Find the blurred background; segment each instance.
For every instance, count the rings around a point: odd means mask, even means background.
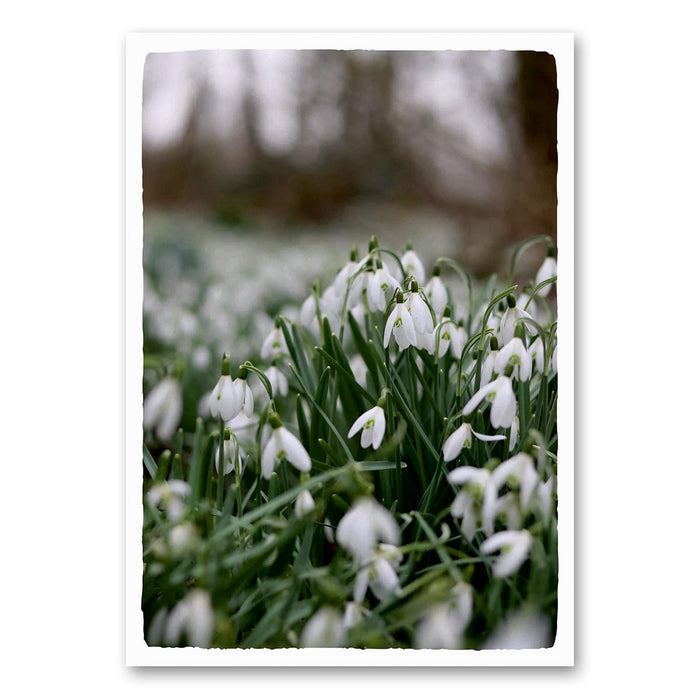
[[[191,374],[188,405],[216,379],[220,354],[230,352],[233,364],[255,359],[279,312],[292,319],[316,280],[324,287],[347,260],[353,244],[363,255],[373,234],[381,245],[401,254],[410,240],[429,273],[437,257],[450,257],[460,262],[477,283],[493,272],[505,277],[514,247],[530,237],[547,234],[556,240],[557,106],[556,66],[548,53],[495,51],[207,50],[148,54],[143,77],[144,352],[151,357],[185,358]],[[515,283],[530,281],[546,254],[546,244],[537,244],[519,258]],[[146,389],[158,377],[145,372]]]
[[[302,229],[329,236],[352,232],[377,234],[381,242],[383,229],[412,236],[418,229],[448,231],[453,241],[450,253],[477,276],[496,271],[517,242],[542,233],[556,238],[557,104],[556,69],[552,55],[541,52],[483,51],[210,50],[148,55],[145,65],[143,87],[143,192],[145,217],[166,212],[195,215],[222,226],[289,236]]]

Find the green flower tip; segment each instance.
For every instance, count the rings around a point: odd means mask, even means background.
[[[270,414],[269,419],[270,424],[273,429],[277,429],[282,427],[282,422],[279,415],[275,412]]]
[[[411,280],[410,287],[411,292],[416,293],[418,292],[419,288],[419,286],[416,280],[412,276]]]
[[[524,330],[523,325],[522,323],[518,323],[515,329],[514,333],[514,337],[521,338],[519,339],[524,340]]]
[[[381,260],[379,258],[376,262],[376,270],[379,270],[383,268],[383,264]]]
[[[404,296],[402,292],[401,291],[397,291],[396,296],[396,302],[399,303],[404,303]]]
[[[241,379],[246,380],[248,375],[248,370],[246,366],[244,365],[240,365],[239,368],[237,375],[237,378]]]
[[[408,251],[413,250],[413,246],[412,241],[409,240],[407,243],[406,247],[406,251]]]
[[[357,262],[357,261],[359,257],[358,250],[356,245],[353,245],[350,255],[350,261],[353,262]]]
[[[516,300],[514,296],[510,293],[507,297],[507,302],[508,308],[515,308],[516,304]]]
[[[555,248],[553,244],[548,245],[547,253],[547,257],[552,258],[556,257],[555,256]]]
[[[437,262],[433,267],[432,274],[435,278],[440,276],[440,266]]]
[[[371,252],[376,249],[378,248],[378,243],[377,239],[375,235],[374,235],[370,238],[369,247],[369,252]]]
[[[496,337],[492,335],[490,337],[490,348],[493,352],[494,351],[498,350],[498,341]]]
[[[224,353],[223,355],[221,369],[221,376],[229,376],[231,372],[230,361],[228,353]]]
[[[386,404],[386,401],[388,392],[386,388],[385,387],[382,391],[380,396],[376,404],[377,407],[384,408]]]
[[[230,440],[232,435],[232,430],[228,427],[227,426],[224,430],[223,436],[224,440]]]
[[[448,318],[448,319],[452,317],[452,313],[451,309],[449,305],[446,305],[443,311],[443,318]]]

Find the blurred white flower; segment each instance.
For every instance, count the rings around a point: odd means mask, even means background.
[[[490,420],[493,427],[510,427],[516,415],[517,404],[510,377],[500,376],[493,381],[480,388],[467,403],[463,410],[463,415],[467,416],[471,414],[484,399],[491,402]]]
[[[410,248],[402,255],[401,262],[407,277],[413,276],[420,285],[423,285],[425,281],[425,273],[423,264],[414,250]]]
[[[357,574],[353,591],[353,599],[357,604],[365,599],[368,586],[378,600],[383,600],[391,595],[400,593],[401,589],[397,571],[399,565],[403,557],[402,553],[393,545],[380,542],[374,555]]]
[[[441,318],[448,301],[448,295],[447,290],[439,275],[439,269],[435,269],[433,275],[424,288],[424,293],[434,312],[436,318]]]
[[[547,256],[540,267],[535,278],[535,285],[538,285],[546,280],[551,278],[557,275],[557,263],[554,254],[553,246],[548,252]],[[546,297],[552,287],[552,283],[550,283],[545,285],[535,293],[539,296]]]
[[[462,488],[455,497],[450,510],[452,517],[461,521],[461,530],[468,542],[472,541],[481,522],[481,508],[486,487],[491,475],[487,469],[470,466],[460,466],[450,472],[447,478],[449,482],[453,484],[462,485]]]
[[[284,458],[301,472],[308,472],[311,468],[311,460],[309,454],[297,437],[279,423],[276,428],[274,423],[272,433],[262,453],[261,464],[261,472],[263,477],[270,479],[276,465]]]
[[[186,510],[186,506],[183,500],[188,498],[191,492],[191,488],[188,482],[176,479],[171,479],[164,482],[158,482],[151,487],[146,495],[146,499],[149,505],[153,507],[163,507],[167,518],[172,521],[177,521],[182,518]]]
[[[346,605],[343,617],[343,626],[347,629],[351,629],[361,622],[364,615],[368,614],[369,611],[363,606],[353,600],[348,602]]]
[[[315,502],[310,492],[305,489],[299,493],[295,501],[295,505],[294,509],[297,517],[301,517],[305,514],[314,510],[315,506]]]
[[[473,589],[467,584],[456,584],[451,594],[452,600],[431,606],[421,618],[418,624],[414,638],[414,647],[420,649],[461,649],[464,645],[464,632],[472,618],[473,596]]]
[[[361,439],[361,446],[366,449],[370,444],[374,450],[378,449],[383,439],[386,425],[385,413],[383,408],[379,406],[376,406],[363,413],[352,425],[347,435],[349,439],[362,430]]]
[[[507,615],[496,627],[483,644],[482,649],[535,649],[551,647],[553,642],[549,618],[537,611],[524,607]]]
[[[192,550],[199,540],[199,533],[196,527],[192,522],[187,521],[174,526],[168,535],[168,542],[172,552],[177,556],[184,554]]]
[[[266,337],[263,342],[261,350],[261,357],[266,360],[289,354],[284,334],[280,327],[275,327]]]
[[[544,344],[539,334],[531,343],[528,349],[528,353],[535,365],[535,369],[540,373],[544,373]]]
[[[198,588],[189,592],[170,612],[164,620],[161,616],[162,628],[162,635],[152,631],[150,642],[156,646],[161,640],[166,646],[173,646],[178,644],[184,636],[189,646],[205,648],[209,647],[211,643],[214,629],[214,614],[208,593]]]
[[[342,647],[345,642],[346,632],[343,617],[339,611],[329,606],[323,606],[307,622],[301,633],[301,646],[307,648],[325,648]]]
[[[497,578],[506,578],[514,574],[521,566],[528,557],[532,543],[532,536],[528,530],[515,531],[511,530],[496,532],[481,543],[480,550],[482,554],[491,554],[496,551],[500,550],[500,554],[493,564],[493,575]]]
[[[288,392],[288,380],[284,373],[275,366],[270,366],[265,372],[271,386],[273,396],[287,396]]]
[[[358,384],[366,389],[366,376],[368,369],[366,364],[361,355],[357,354],[351,357],[349,363],[354,377]]]
[[[179,382],[174,377],[165,377],[146,396],[143,406],[143,426],[146,431],[154,429],[159,440],[164,441],[169,440],[177,430],[182,416],[183,404],[182,393]]]
[[[361,497],[354,502],[352,506],[339,522],[336,532],[336,541],[349,552],[358,562],[366,562],[373,556],[379,542],[396,545],[400,545],[400,530],[394,518],[388,510],[371,497]]]

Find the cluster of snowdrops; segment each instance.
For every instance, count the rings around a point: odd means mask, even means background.
[[[144,391],[144,567],[142,600],[145,638],[149,645],[230,648],[327,647],[467,649],[545,647],[554,643],[557,607],[557,354],[556,313],[551,300],[556,279],[555,250],[549,244],[536,277],[520,287],[512,282],[520,248],[514,253],[506,286],[498,289],[494,276],[477,290],[468,274],[453,260],[439,257],[430,272],[410,245],[402,254],[381,248],[373,237],[364,256],[355,249],[324,290],[318,281],[294,318],[279,315],[254,361],[226,352],[198,406],[200,414],[191,430],[182,428],[184,361],[162,361]]]

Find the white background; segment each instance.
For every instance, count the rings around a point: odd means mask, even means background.
[[[244,696],[355,694],[421,697],[438,692],[483,693],[486,697],[589,698],[594,692],[665,693],[680,698],[696,685],[693,666],[697,652],[696,503],[698,490],[696,326],[698,138],[697,80],[691,4],[670,1],[647,10],[628,2],[577,10],[555,2],[479,4],[456,11],[454,3],[433,2],[423,11],[407,11],[405,2],[259,4],[245,11],[236,3],[198,2],[185,9],[170,2],[66,3],[37,3],[5,12],[0,111],[3,251],[0,278],[3,322],[2,371],[2,593],[3,686],[15,697],[32,697],[64,688],[74,697],[112,696],[182,698],[204,693]],[[129,669],[124,666],[123,543],[124,439],[124,46],[128,31],[572,31],[576,41],[576,667],[572,669]]]

